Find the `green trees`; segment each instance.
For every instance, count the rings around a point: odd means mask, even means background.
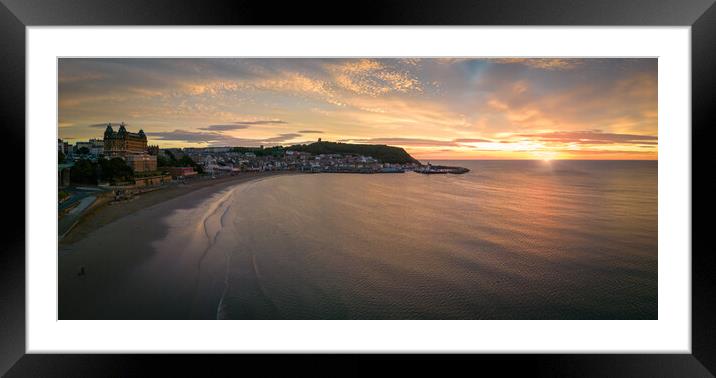
[[[303,152],[308,152],[315,155],[320,154],[356,154],[366,156],[370,156],[384,163],[398,163],[402,164],[409,163],[415,163],[419,162],[406,152],[403,148],[384,145],[372,145],[354,144],[331,142],[320,142],[316,142],[306,145],[295,145],[286,149]]]
[[[248,152],[253,153],[258,157],[269,156],[280,157],[284,155],[285,151],[284,147],[280,146],[269,147],[265,147],[261,146],[262,147],[233,147],[231,152],[244,153]]]
[[[157,155],[157,163],[158,167],[193,167],[195,171],[199,173],[203,173],[203,168],[193,160],[187,155],[183,155],[180,159],[176,159],[176,158],[172,152],[168,150],[164,150],[165,156],[161,154]]]
[[[158,155],[157,156],[157,166],[160,167],[164,167],[171,166],[170,163],[169,159],[168,159],[164,156],[160,154]]]
[[[198,164],[192,160],[189,156],[185,155],[183,157],[178,160],[178,164],[177,166],[189,167],[193,167],[195,171],[199,173],[203,173],[203,168]]]
[[[81,159],[76,161],[74,166],[70,169],[70,178],[73,183],[95,185],[100,181],[107,181],[113,183],[133,180],[134,175],[132,170],[122,158],[115,158],[109,159],[99,159],[96,163],[86,159]]]
[[[99,163],[101,170],[101,176],[103,180],[112,182],[127,181],[133,179],[133,172],[123,159],[115,157],[111,159],[100,159]]]
[[[195,163],[189,156],[185,155],[183,155],[178,161],[179,166],[193,166]]]
[[[65,155],[62,151],[58,151],[58,164],[63,164],[65,161]]]
[[[290,150],[310,153],[314,155],[323,154],[353,154],[366,156],[370,156],[384,163],[417,163],[419,162],[406,152],[403,148],[384,145],[353,144],[332,142],[319,141],[310,144],[296,145],[288,147],[277,146],[265,148],[247,147],[236,147],[232,148],[232,152],[245,153],[249,152],[253,153],[258,157],[269,156],[280,157],[284,155],[286,150]]]
[[[97,173],[97,165],[89,160],[85,159],[81,159],[76,161],[74,166],[70,169],[70,176],[71,182],[76,183],[85,184],[96,185],[98,176]]]
[[[172,151],[168,150],[163,150],[164,154],[160,153],[157,156],[157,161],[158,167],[173,167],[178,166],[179,163]]]

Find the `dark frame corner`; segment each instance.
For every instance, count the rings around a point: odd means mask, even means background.
[[[476,355],[479,364],[499,366],[500,370],[528,372],[532,375],[659,376],[716,376],[716,257],[706,241],[707,223],[694,221],[712,212],[716,181],[709,176],[714,160],[706,145],[712,137],[716,118],[710,110],[716,102],[716,7],[713,0],[664,1],[636,0],[569,1],[559,0],[513,0],[477,2],[466,0],[430,0],[417,3],[404,0],[364,4],[351,11],[327,19],[315,8],[334,9],[334,5],[295,3],[277,14],[271,3],[239,1],[222,3],[193,0],[122,1],[100,0],[0,0],[0,120],[7,137],[6,146],[12,156],[26,156],[25,133],[25,59],[26,27],[45,25],[256,25],[297,24],[297,20],[306,25],[338,24],[353,25],[582,25],[691,26],[692,78],[692,203],[699,205],[692,207],[692,354],[612,355]],[[6,197],[26,201],[6,201],[5,209],[12,220],[6,225],[0,256],[0,373],[11,376],[108,375],[160,372],[166,374],[168,365],[186,374],[197,359],[213,365],[218,361],[234,364],[236,359],[216,356],[200,356],[190,359],[179,356],[79,355],[53,355],[25,354],[25,202],[32,199],[25,197],[25,171],[21,180],[16,176],[12,185],[5,185]],[[686,127],[690,125],[669,125],[675,127]]]

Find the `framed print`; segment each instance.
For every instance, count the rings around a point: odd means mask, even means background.
[[[710,134],[716,11],[710,2],[643,4],[639,2],[518,4],[480,5],[465,3],[366,5],[325,25],[308,8],[289,7],[307,24],[297,27],[285,12],[270,20],[264,5],[143,4],[121,9],[114,3],[71,1],[64,4],[3,1],[3,116],[10,138],[8,156],[24,157],[24,179],[9,179],[7,238],[2,267],[2,368],[11,376],[62,374],[58,368],[85,376],[161,372],[168,363],[186,373],[184,356],[163,356],[158,361],[112,353],[468,353],[482,364],[509,364],[514,371],[551,375],[706,376],[713,375],[713,261],[704,238],[705,225],[693,216],[711,210],[706,194],[713,181],[695,168],[710,166],[705,147]]]

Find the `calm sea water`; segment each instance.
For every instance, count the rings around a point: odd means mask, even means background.
[[[374,175],[330,174],[284,176],[247,184],[238,195],[230,196],[231,205],[223,216],[215,247],[228,251],[227,287],[218,310],[218,318],[246,319],[657,319],[657,162],[625,161],[463,161],[459,162],[435,162],[469,167],[472,171],[464,175],[378,174]]]

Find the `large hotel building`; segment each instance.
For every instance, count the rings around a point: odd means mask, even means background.
[[[147,137],[142,129],[137,133],[128,132],[125,127],[124,123],[121,123],[117,132],[114,131],[110,122],[107,127],[104,133],[104,156],[108,158],[119,157],[125,160],[130,167],[136,172],[140,172],[153,171],[157,170],[157,161],[156,156],[148,154]]]

